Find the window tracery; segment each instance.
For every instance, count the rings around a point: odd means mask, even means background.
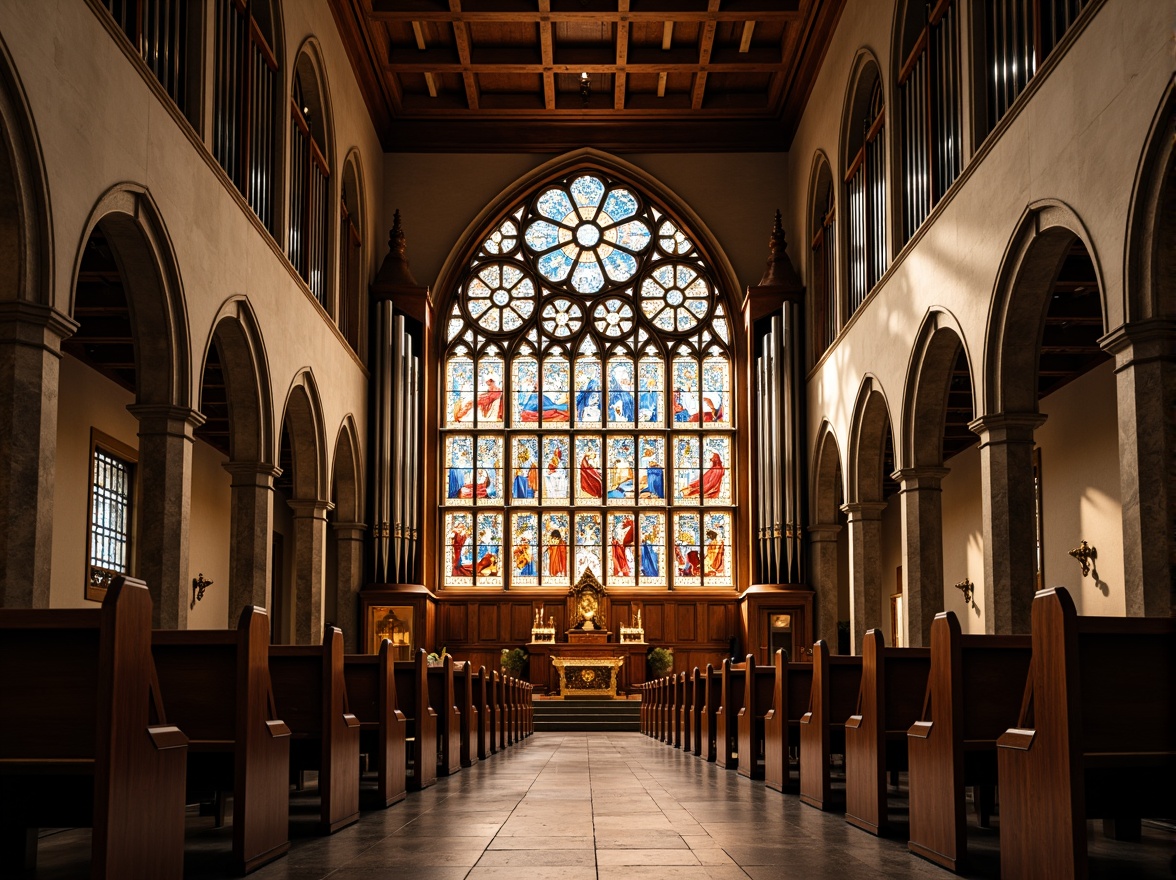
[[[588,570],[609,586],[732,586],[734,501],[732,474],[734,438],[730,318],[711,271],[690,235],[634,188],[596,172],[581,172],[545,186],[516,206],[485,236],[462,277],[446,318],[442,418],[442,585],[452,587],[569,586]]]

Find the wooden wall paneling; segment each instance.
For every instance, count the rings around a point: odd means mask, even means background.
[[[498,631],[499,605],[492,603],[479,603],[477,607],[478,625],[478,640],[484,642],[498,640]]]
[[[607,622],[614,639],[619,641],[620,635],[620,626],[629,625],[629,621],[635,613],[633,603],[627,600],[618,601],[614,600],[610,602],[610,615]]]
[[[731,624],[731,604],[708,603],[707,610],[708,623],[707,640],[716,643],[726,643],[734,633]]]
[[[464,603],[447,604],[441,606],[439,636],[438,641],[444,645],[452,643],[465,643],[469,641],[467,637],[467,622],[468,606]]]
[[[696,630],[698,603],[691,602],[677,605],[677,616],[676,639],[680,641],[693,641],[697,639]]]
[[[665,619],[665,605],[660,602],[652,603],[646,602],[644,608],[643,621],[647,642],[659,642],[667,640],[664,623]]]
[[[524,643],[529,642],[534,616],[533,609],[529,603],[513,603],[510,608],[510,629],[509,640]]]

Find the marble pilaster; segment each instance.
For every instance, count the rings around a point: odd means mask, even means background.
[[[137,476],[140,502],[138,553],[138,572],[153,594],[153,626],[165,629],[184,629],[187,625],[188,603],[191,592],[189,556],[193,431],[206,420],[199,411],[173,405],[136,404],[127,408],[139,421],[139,456]]]
[[[363,583],[363,568],[364,534],[367,527],[362,523],[335,523],[331,524],[336,546],[336,582],[333,586],[336,591],[336,624],[343,632],[346,652],[355,653],[361,650],[359,642],[358,593]]]
[[[1030,610],[1036,587],[1036,501],[1033,472],[1034,432],[1047,418],[1041,413],[998,413],[975,419],[968,427],[980,437],[984,558],[984,583],[977,587],[983,611],[986,633],[1030,633]]]
[[[942,481],[950,469],[934,467],[900,469],[892,475],[900,485],[899,495],[902,519],[902,552],[905,600],[904,645],[912,647],[929,647],[931,624],[936,614],[944,609],[944,586],[942,531]]]
[[[243,609],[249,606],[269,607],[269,590],[272,573],[271,545],[273,526],[274,480],[281,471],[270,463],[230,461],[224,465],[231,477],[230,568],[228,625],[234,628]]]
[[[318,644],[321,640],[324,620],[324,588],[326,564],[327,514],[333,507],[331,502],[319,499],[292,499],[288,503],[293,512],[293,586],[294,608],[294,643],[302,645]]]
[[[847,526],[849,538],[850,600],[850,619],[851,653],[859,654],[867,629],[882,626],[881,613],[882,581],[881,552],[882,512],[887,508],[887,501],[871,502],[851,502],[843,505],[842,509],[847,515]]]
[[[65,315],[48,306],[15,300],[0,302],[0,607],[21,608],[49,607],[50,597],[54,481],[56,460],[60,351],[61,341],[74,333],[78,325]]]
[[[837,524],[822,524],[808,527],[813,579],[813,585],[816,591],[816,617],[813,628],[814,639],[824,639],[834,651],[837,646],[837,627],[839,599],[838,558],[838,541],[842,526]]]

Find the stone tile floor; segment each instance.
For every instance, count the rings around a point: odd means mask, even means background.
[[[292,799],[292,846],[288,856],[250,875],[258,880],[370,880],[417,877],[432,880],[753,880],[893,878],[949,878],[953,875],[909,853],[904,840],[875,838],[848,825],[840,814],[822,813],[753,782],[635,733],[541,733],[388,809],[365,812],[358,823],[328,838],[314,836],[312,823],[317,802],[305,793]],[[1175,836],[1147,828],[1142,845],[1106,841],[1091,823],[1092,878],[1168,878]],[[229,876],[224,861],[232,830],[211,828],[211,820],[190,816],[184,876],[197,879]],[[74,830],[42,839],[37,877],[52,880],[87,876],[88,832]],[[993,833],[971,828],[979,877],[997,877],[999,860]]]

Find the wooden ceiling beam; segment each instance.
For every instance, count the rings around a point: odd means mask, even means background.
[[[626,64],[622,69],[611,63],[559,63],[549,67],[537,62],[481,62],[463,63],[459,61],[432,62],[423,61],[399,61],[386,64],[385,69],[390,73],[452,73],[459,74],[474,73],[516,73],[543,74],[548,72],[572,74],[587,72],[591,74],[683,72],[690,73],[774,73],[782,70],[783,65],[775,62],[723,62],[706,64],[677,62],[673,63],[640,62]]]
[[[542,76],[544,95],[544,106],[547,111],[552,111],[556,109],[556,99],[555,76],[553,69],[553,30],[550,18],[551,6],[551,0],[539,0],[539,11],[540,15],[539,28],[541,59],[544,70]]]
[[[691,101],[692,110],[700,110],[703,103],[708,73],[707,69],[713,49],[717,25],[716,19],[709,19],[703,24],[699,47],[699,69],[695,76]],[[721,0],[708,0],[708,13],[718,13]]]
[[[466,11],[454,13],[439,10],[433,11],[406,10],[400,11],[372,11],[371,20],[385,22],[438,21],[442,22],[463,21],[474,23],[512,22],[538,22],[547,16],[551,22],[596,22],[615,23],[624,19],[631,22],[680,23],[703,22],[792,22],[801,19],[799,11],[790,9],[778,10],[725,10],[713,12],[692,10],[644,11],[639,8],[625,13],[618,11],[575,11],[553,10],[546,16],[537,11],[500,12]]]
[[[458,57],[462,67],[462,76],[465,90],[468,109],[475,111],[479,109],[480,100],[476,74],[470,67],[470,40],[468,26],[460,17],[461,9],[461,0],[449,0],[450,11],[453,15],[452,25],[454,34],[454,43],[458,52]]]
[[[614,109],[619,111],[625,109],[627,78],[626,66],[628,57],[629,32],[630,26],[627,16],[630,6],[630,0],[618,0],[618,12],[622,15],[616,26],[616,55],[615,62],[616,72],[614,78]]]

